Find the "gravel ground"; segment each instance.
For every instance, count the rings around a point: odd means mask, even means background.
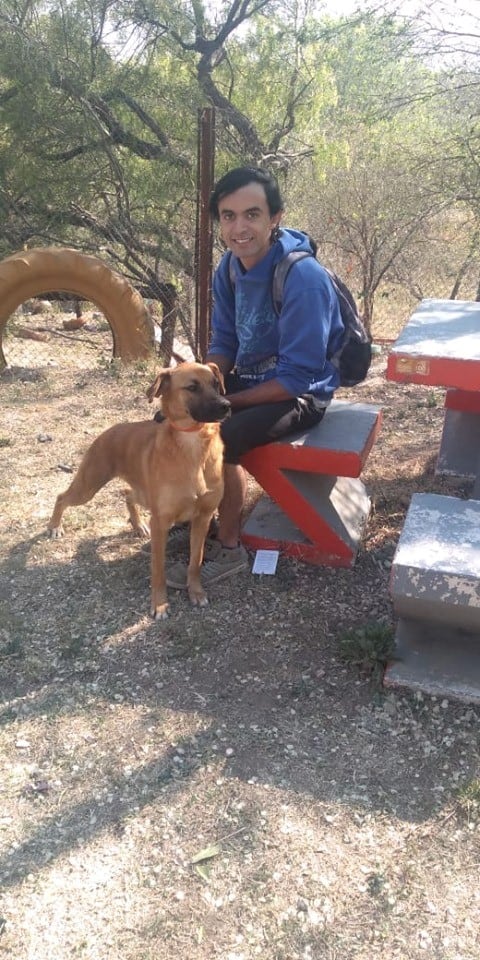
[[[275,577],[242,576],[211,589],[209,607],[197,611],[177,592],[168,622],[152,622],[148,615],[149,552],[127,529],[119,487],[112,483],[89,504],[67,514],[67,537],[54,543],[44,533],[53,502],[89,441],[110,423],[152,415],[144,396],[153,371],[145,365],[127,369],[108,365],[108,334],[93,322],[87,338],[56,336],[61,322],[52,316],[48,343],[29,345],[8,341],[10,370],[0,378],[2,413],[0,440],[2,506],[0,604],[1,723],[0,728],[0,955],[18,960],[171,960],[187,956],[193,960],[418,960],[477,960],[480,954],[478,706],[382,688],[380,674],[342,659],[342,638],[352,629],[395,625],[387,587],[391,563],[411,495],[418,491],[469,493],[433,475],[443,413],[441,392],[385,382],[385,353],[377,357],[370,377],[353,395],[384,407],[384,424],[363,476],[372,497],[372,512],[354,570],[316,569],[281,557]],[[252,481],[250,505],[260,493]]]

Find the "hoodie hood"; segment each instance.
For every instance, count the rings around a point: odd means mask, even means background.
[[[276,263],[288,253],[292,251],[306,251],[314,256],[314,251],[311,244],[310,239],[307,234],[301,231],[289,228],[281,228],[279,239],[276,242],[275,247],[279,249],[275,251],[273,263]]]
[[[225,271],[231,269],[228,265],[231,260],[233,270],[237,278],[247,275],[252,282],[262,282],[266,280],[270,282],[274,266],[288,254],[292,251],[305,251],[315,256],[308,234],[298,230],[287,228],[281,228],[279,238],[273,243],[268,252],[257,264],[245,271],[239,260],[233,253],[227,252],[222,259],[221,267]]]

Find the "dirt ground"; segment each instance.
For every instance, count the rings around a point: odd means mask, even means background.
[[[43,344],[10,336],[4,345],[9,367],[0,378],[1,550],[0,607],[0,956],[18,960],[325,960],[479,960],[480,946],[478,706],[382,688],[380,678],[341,658],[341,640],[346,631],[374,624],[395,625],[388,590],[390,565],[413,492],[469,493],[433,473],[443,419],[443,391],[386,382],[386,351],[377,356],[367,381],[349,395],[383,406],[383,428],[362,476],[372,497],[372,512],[354,569],[315,568],[281,557],[275,577],[246,574],[210,589],[210,606],[195,611],[182,593],[173,593],[170,620],[156,623],[149,618],[149,548],[128,531],[119,485],[111,484],[94,501],[65,515],[66,538],[53,542],[44,533],[56,494],[66,487],[86,445],[111,422],[152,416],[144,395],[155,366],[109,364],[110,336],[94,314],[88,329],[66,334],[57,315],[41,321],[49,332]],[[260,494],[252,481],[250,503]]]

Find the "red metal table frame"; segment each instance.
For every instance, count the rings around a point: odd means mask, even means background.
[[[430,299],[422,302],[407,323],[391,350],[387,365],[387,379],[403,383],[415,383],[446,388],[444,424],[437,467],[437,472],[475,480],[474,497],[480,497],[480,302]]]
[[[360,476],[381,424],[381,411],[374,405],[335,400],[330,405],[320,423],[306,431],[300,431],[263,446],[254,448],[242,457],[241,463],[263,488],[265,495],[258,501],[242,529],[242,541],[252,549],[279,549],[284,554],[312,564],[338,566],[353,566],[370,508],[370,499]]]

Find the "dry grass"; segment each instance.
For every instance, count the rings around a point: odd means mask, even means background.
[[[1,378],[2,552],[0,648],[2,703],[0,734],[0,878],[2,882],[0,955],[18,960],[178,960],[372,960],[476,960],[480,956],[478,712],[470,705],[383,691],[377,679],[340,659],[343,633],[370,623],[393,624],[388,592],[389,567],[412,492],[453,492],[432,473],[442,420],[442,392],[385,383],[383,355],[356,397],[384,405],[384,428],[364,472],[374,506],[355,570],[318,569],[281,559],[276,577],[243,576],[212,589],[209,608],[193,611],[182,594],[174,594],[169,622],[152,622],[148,615],[148,551],[128,533],[118,487],[103,490],[92,504],[68,512],[64,541],[49,541],[44,532],[55,499],[89,441],[110,422],[151,416],[144,394],[152,369],[108,367],[109,337],[95,329],[68,338],[52,335],[47,345],[9,339],[5,350],[12,369]]]

